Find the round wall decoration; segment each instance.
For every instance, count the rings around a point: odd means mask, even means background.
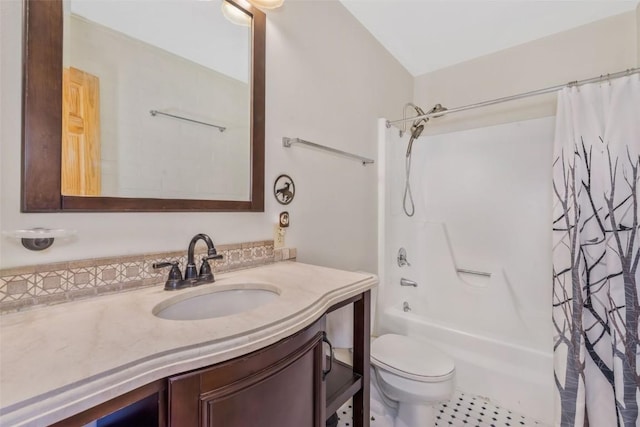
[[[273,189],[275,198],[280,204],[285,205],[289,204],[293,199],[295,195],[295,186],[293,181],[287,174],[282,174],[276,178]]]

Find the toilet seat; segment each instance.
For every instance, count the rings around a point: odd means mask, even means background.
[[[454,361],[447,355],[431,344],[400,335],[392,334],[387,334],[381,336],[372,342],[370,352],[372,364],[392,373],[405,378],[421,382],[440,382],[449,380],[453,377],[455,369]]]

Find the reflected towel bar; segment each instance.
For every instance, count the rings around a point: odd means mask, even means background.
[[[455,270],[459,273],[464,273],[474,275],[489,277],[491,277],[491,273],[478,271],[466,269],[458,268]]]
[[[204,125],[217,128],[220,132],[224,132],[226,129],[226,127],[221,126],[213,124],[192,119],[176,115],[171,114],[156,110],[150,110],[150,112],[151,116],[162,115],[186,121]]]
[[[363,165],[369,164],[373,164],[374,160],[365,157],[350,153],[330,147],[322,145],[308,141],[298,138],[293,138],[283,137],[282,139],[284,147],[290,147],[294,144],[301,144],[306,145],[323,150],[361,161]]]

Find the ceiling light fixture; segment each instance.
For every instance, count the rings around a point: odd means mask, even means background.
[[[284,0],[248,0],[250,3],[259,8],[268,9],[274,9],[278,8],[282,6],[284,2]]]
[[[251,26],[251,17],[246,13],[242,10],[233,4],[227,1],[223,0],[221,4],[221,9],[224,17],[231,22],[238,25],[249,27]]]

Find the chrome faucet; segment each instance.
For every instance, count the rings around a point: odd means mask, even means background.
[[[198,285],[215,281],[213,273],[208,261],[211,259],[223,259],[222,255],[218,254],[212,241],[208,235],[200,233],[194,236],[191,240],[188,249],[188,256],[184,279],[177,262],[171,262],[153,263],[153,268],[171,267],[168,279],[165,283],[165,290],[175,290]],[[199,271],[197,271],[194,257],[194,253],[196,244],[199,240],[203,240],[208,246],[207,255],[203,258]]]

